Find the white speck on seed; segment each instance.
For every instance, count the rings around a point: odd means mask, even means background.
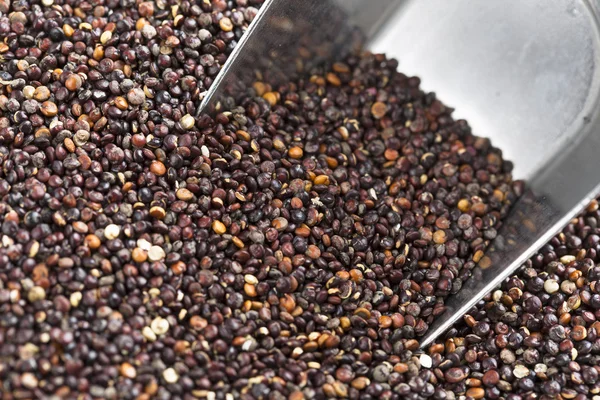
[[[251,338],[247,340],[242,344],[242,351],[248,352],[249,351],[256,347],[254,339]]]
[[[167,368],[167,369],[163,371],[163,377],[167,383],[175,383],[179,380],[179,376],[176,371],[172,368]]]
[[[249,274],[246,274],[244,277],[245,282],[252,285],[256,285],[258,283],[258,279],[253,275]]]
[[[152,244],[146,240],[144,239],[138,239],[136,243],[139,248],[145,251],[149,251],[152,246]]]
[[[142,333],[143,335],[148,341],[153,342],[157,340],[157,336],[156,335],[150,327],[147,326],[143,328]]]
[[[169,322],[165,319],[160,317],[156,317],[151,323],[151,328],[153,332],[157,335],[162,335],[166,333],[169,329]]]
[[[316,206],[323,206],[325,205],[321,202],[319,197],[316,197],[311,199],[311,203]]]
[[[28,295],[28,300],[32,303],[40,300],[44,300],[46,296],[46,292],[45,291],[42,287],[38,286],[34,286],[29,290]]]
[[[576,284],[574,282],[570,281],[566,280],[568,281],[563,281],[560,285],[561,290],[565,293],[567,294],[571,294],[574,293],[577,288]]]
[[[497,290],[493,292],[493,300],[496,302],[500,302],[500,301],[502,297],[503,293],[501,290]]]
[[[185,114],[179,121],[183,129],[188,130],[192,129],[194,127],[195,123],[194,117],[189,114]]]
[[[210,152],[207,146],[203,145],[201,147],[201,152],[204,157],[208,157],[210,156]]]
[[[132,88],[127,94],[127,99],[130,104],[135,105],[140,105],[144,103],[146,99],[144,91],[140,88]]]
[[[513,375],[518,378],[520,379],[528,376],[530,373],[529,369],[523,365],[519,364],[517,364],[514,369],[513,371]]]
[[[431,368],[432,366],[432,360],[430,356],[426,354],[421,354],[420,358],[419,360],[422,367],[427,368]]]
[[[576,257],[571,255],[565,255],[560,258],[560,262],[566,265],[567,264],[571,262],[576,260]]]
[[[148,251],[148,259],[152,262],[163,260],[166,255],[164,250],[159,246],[153,245]]]
[[[559,289],[560,287],[557,281],[555,280],[549,279],[544,282],[544,289],[547,293],[551,294],[556,293]]]
[[[257,334],[260,335],[265,336],[269,335],[270,332],[269,332],[268,328],[264,327],[262,327],[258,329]]]
[[[120,227],[114,224],[109,224],[104,230],[104,236],[109,240],[113,240],[119,237],[120,233]]]
[[[157,30],[153,26],[148,24],[143,27],[141,33],[142,31],[142,34],[145,38],[150,40],[151,39],[157,35]]]
[[[185,318],[187,314],[187,310],[185,309],[181,309],[178,315],[178,319],[181,320],[183,320]]]
[[[545,364],[539,363],[537,364],[536,364],[534,368],[534,372],[537,374],[543,374],[547,372],[548,368]]]
[[[75,292],[70,295],[70,302],[71,306],[75,308],[78,307],[79,304],[82,299],[82,293],[80,292]]]
[[[375,200],[379,199],[378,198],[376,193],[374,189],[375,188],[370,188],[369,191],[368,190],[370,196]]]
[[[102,44],[106,44],[112,37],[112,32],[110,31],[106,31],[102,33],[100,40]]]
[[[14,240],[6,235],[3,235],[2,237],[1,246],[8,247],[12,246],[14,244]]]
[[[54,0],[42,0],[42,4],[47,7],[49,7],[53,5],[54,4]]]
[[[32,373],[26,372],[21,377],[21,381],[22,385],[29,389],[32,389],[37,388],[38,383],[38,379]]]

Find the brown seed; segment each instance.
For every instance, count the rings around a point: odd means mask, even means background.
[[[185,188],[181,188],[177,190],[176,195],[179,200],[187,201],[191,200],[194,196],[192,192]]]
[[[457,205],[457,206],[460,211],[464,213],[468,213],[469,212],[471,207],[470,204],[469,200],[465,199],[460,199]]]
[[[299,159],[302,158],[303,154],[303,152],[302,148],[298,147],[293,147],[289,150],[288,154],[291,158],[295,159]]]
[[[129,363],[126,362],[122,363],[119,369],[120,374],[125,377],[131,379],[135,379],[137,375],[137,372],[134,366]]]
[[[315,185],[327,185],[330,183],[329,178],[327,175],[320,175],[315,177],[314,182]]]
[[[55,103],[54,103],[50,101],[46,101],[42,103],[40,110],[44,116],[48,117],[52,117],[56,115],[58,112],[58,108]]]
[[[139,14],[143,17],[149,17],[153,15],[154,13],[154,3],[151,1],[147,1],[139,4],[138,8]]]
[[[65,35],[65,36],[70,37],[73,35],[74,31],[73,27],[67,24],[64,24],[62,28]]]
[[[103,46],[97,46],[96,48],[95,46],[93,53],[92,52],[92,57],[97,61],[101,61],[104,57],[105,54]]]
[[[245,247],[245,245],[244,243],[239,237],[235,236],[231,238],[233,242],[237,247],[241,249]]]
[[[166,172],[166,168],[164,164],[161,162],[156,160],[152,162],[150,166],[150,171],[156,175],[161,176],[163,176]]]
[[[244,286],[244,293],[249,297],[255,297],[257,296],[256,289],[255,285],[249,284],[250,283],[245,283]]]
[[[479,262],[479,264],[478,264],[480,268],[485,269],[489,268],[492,264],[492,260],[488,257],[487,256],[483,256]]]
[[[301,199],[297,197],[293,197],[295,198],[292,198],[290,204],[293,209],[299,209],[303,208],[303,203]]]
[[[321,255],[321,252],[319,248],[315,245],[309,245],[307,250],[305,254],[308,257],[314,260],[318,259]]]
[[[162,219],[166,216],[166,212],[162,207],[154,206],[149,210],[149,214],[153,217],[158,219]]]
[[[243,130],[238,130],[237,132],[236,130],[236,135],[238,138],[239,139],[244,141],[249,142],[253,139],[252,138],[248,132]]]
[[[339,86],[341,85],[341,81],[337,75],[333,73],[328,73],[326,77],[327,82],[334,86]]]
[[[372,105],[371,110],[371,114],[372,114],[374,118],[379,119],[384,117],[387,111],[387,105],[381,102],[376,102]]]
[[[364,277],[362,271],[361,271],[358,269],[353,269],[349,271],[350,279],[355,282],[360,282],[362,281]]]
[[[496,385],[499,381],[500,377],[499,373],[495,370],[489,370],[482,376],[482,381],[485,386],[492,387]]]
[[[48,269],[46,265],[44,264],[38,264],[33,270],[32,274],[32,278],[34,282],[37,282],[43,279],[47,279],[48,277]]]
[[[232,21],[228,18],[226,17],[224,17],[220,19],[219,24],[220,28],[224,31],[226,32],[230,32],[233,28],[233,24]]]
[[[329,398],[333,398],[337,397],[337,394],[333,385],[329,383],[325,383],[322,387],[322,390],[325,395]]]
[[[147,252],[144,250],[138,247],[137,247],[133,249],[131,254],[133,261],[138,262],[136,263],[141,263],[147,260]]]
[[[365,377],[357,377],[351,382],[351,386],[355,389],[358,390],[362,390],[367,387],[370,383],[369,379]]]
[[[482,388],[476,387],[478,388],[470,388],[466,393],[467,396],[471,397],[476,400],[483,399],[485,395],[485,390]]]
[[[227,230],[226,226],[220,221],[216,220],[212,222],[212,228],[214,232],[220,235],[224,234]]]
[[[385,156],[386,160],[393,161],[398,159],[399,155],[398,151],[396,150],[390,149],[386,149],[384,153],[384,158]]]
[[[257,82],[254,82],[252,86],[256,93],[256,95],[262,97],[265,92],[267,91],[267,87],[266,86],[263,82]]]
[[[295,233],[297,237],[298,236],[306,238],[310,236],[310,229],[308,226],[304,225],[300,225],[299,228],[298,226],[294,232]]]
[[[190,319],[189,324],[190,322],[190,327],[195,330],[201,330],[207,327],[209,322],[205,319],[199,316],[192,316]]]
[[[65,86],[68,90],[72,91],[76,91],[80,89],[83,83],[83,81],[79,74],[73,74],[69,76],[65,82]]]
[[[285,218],[281,217],[277,217],[279,218],[275,218],[272,222],[272,226],[279,231],[284,231],[287,227],[288,226],[288,222]]]
[[[484,252],[482,250],[478,250],[473,256],[473,260],[476,264],[477,263],[481,260],[484,255]]]
[[[479,216],[483,216],[486,213],[487,209],[487,205],[484,203],[474,203],[476,204],[472,205],[471,209],[475,214]]]
[[[579,325],[577,325],[572,328],[571,333],[571,338],[575,341],[581,341],[587,338],[587,330],[585,326]]]
[[[290,400],[304,400],[305,398],[304,394],[300,391],[295,391],[291,393],[290,394],[288,398]]]
[[[75,151],[76,147],[74,142],[69,138],[65,138],[63,144],[64,142],[65,147],[68,151],[72,153]]]
[[[128,108],[128,104],[127,100],[123,97],[121,96],[119,96],[115,98],[115,106],[120,109],[122,110],[126,110]]]
[[[439,231],[434,232],[433,237],[433,241],[437,244],[444,244],[446,241],[446,235],[445,231],[441,230],[437,230]]]
[[[379,319],[379,326],[382,328],[388,328],[392,325],[392,321],[391,317],[387,316],[380,316]]]
[[[180,275],[184,273],[187,269],[187,265],[182,261],[178,261],[171,266],[171,270],[172,270],[174,275]]]
[[[337,381],[336,380],[333,384],[334,389],[337,396],[338,397],[344,398],[348,396],[348,389],[347,385],[341,382]]]
[[[289,294],[285,294],[280,300],[280,304],[286,311],[291,313],[296,307],[296,303],[294,298],[293,295]]]
[[[265,92],[262,97],[272,106],[276,105],[278,101],[278,98],[276,93],[272,92]]]
[[[90,249],[96,249],[100,247],[101,243],[100,239],[95,235],[94,234],[90,234],[86,236],[85,241],[87,245]]]
[[[34,99],[38,101],[44,101],[48,99],[49,99],[51,94],[49,89],[45,86],[40,86],[35,89],[33,96]]]
[[[444,376],[447,382],[453,383],[457,383],[467,378],[467,374],[463,369],[458,367],[453,367],[455,368],[451,368],[444,373]]]

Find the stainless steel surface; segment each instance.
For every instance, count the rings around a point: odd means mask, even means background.
[[[421,76],[424,89],[435,91],[443,102],[457,109],[455,117],[468,119],[476,135],[490,138],[515,164],[515,177],[527,179],[530,191],[514,205],[512,212],[480,264],[461,292],[448,299],[446,311],[434,321],[421,345],[429,344],[520,265],[564,226],[600,189],[600,120],[598,112],[600,45],[598,26],[599,0],[558,0],[550,2],[543,0],[405,0],[305,0],[269,0],[251,28],[249,36],[236,55],[232,56],[206,100],[207,109],[219,109],[219,103],[232,96],[245,92],[254,79],[279,79],[306,71],[309,63],[343,54],[355,45],[352,24],[361,29],[369,49],[398,58],[401,72]]]

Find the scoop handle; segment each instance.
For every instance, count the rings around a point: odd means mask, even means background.
[[[598,129],[600,121],[588,122],[585,128],[586,132],[580,136],[580,140],[565,148],[561,156],[554,160],[528,183],[529,189],[515,204],[496,237],[487,250],[460,291],[447,299],[444,312],[436,318],[421,341],[421,348],[429,346],[458,320],[466,314],[487,294],[496,288],[536,252],[556,235],[600,193],[600,179],[597,174],[600,169],[600,133]]]
[[[324,61],[334,61],[348,53],[352,49],[363,45],[391,15],[390,9],[396,9],[404,0],[378,0],[374,1],[354,0],[266,0],[259,12],[231,54],[204,97],[196,115],[218,112],[235,104],[235,99],[247,94],[255,82],[267,83],[274,89],[279,85],[306,73]]]

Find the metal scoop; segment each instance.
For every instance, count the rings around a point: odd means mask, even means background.
[[[513,207],[509,217],[462,289],[447,299],[445,311],[435,319],[426,335],[420,340],[422,348],[430,344],[563,228],[600,190],[600,121],[598,108],[600,52],[598,21],[600,14],[600,1],[562,0],[551,2],[544,0],[515,1],[489,0],[478,2],[466,0],[268,0],[240,42],[204,99],[202,111],[214,111],[228,105],[236,97],[246,93],[250,84],[258,79],[276,84],[308,70],[313,63],[342,56],[357,45],[399,59],[401,72],[420,76],[425,89],[435,91],[443,102],[456,108],[455,117],[468,119],[476,135],[490,138],[515,165],[514,175],[527,181],[528,190]]]

